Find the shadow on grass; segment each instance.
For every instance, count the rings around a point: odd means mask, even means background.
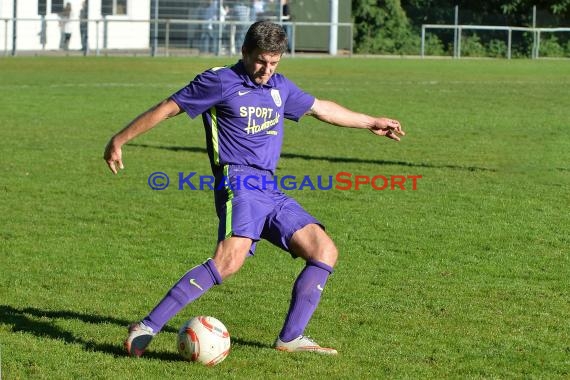
[[[81,313],[73,311],[55,311],[29,307],[19,309],[8,305],[0,305],[0,325],[6,325],[11,326],[11,331],[28,333],[38,337],[50,338],[68,343],[81,345],[85,351],[100,352],[119,357],[127,356],[122,346],[122,338],[116,345],[98,343],[96,340],[78,336],[71,331],[63,329],[55,325],[52,320],[57,319],[77,320],[92,324],[112,324],[126,328],[132,321],[125,320],[112,317]],[[176,353],[165,351],[158,352],[150,350],[143,357],[168,361],[180,361],[184,360]],[[262,348],[271,348],[268,344],[252,341],[243,340],[232,336],[232,343],[239,345],[250,346]],[[175,328],[167,326],[161,331],[172,333],[178,333]]]
[[[283,158],[324,161],[335,163],[358,163],[376,165],[389,165],[424,168],[442,168],[458,170],[472,171],[481,171],[496,172],[496,169],[473,166],[447,165],[424,163],[417,163],[404,161],[375,159],[366,159],[355,157],[342,157],[320,156],[304,154],[282,152],[281,157]],[[129,146],[145,148],[160,149],[174,151],[176,152],[181,151],[197,153],[207,153],[206,149],[198,147],[169,146],[142,144],[128,143]]]

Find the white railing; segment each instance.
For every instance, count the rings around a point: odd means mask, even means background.
[[[425,44],[426,30],[431,29],[450,29],[455,31],[456,35],[456,45],[454,42],[454,58],[461,58],[461,35],[463,30],[478,30],[507,31],[507,59],[511,59],[512,55],[512,31],[530,32],[533,33],[533,39],[532,58],[539,59],[539,54],[541,34],[542,33],[570,32],[570,28],[544,28],[522,27],[498,26],[470,25],[454,25],[432,24],[423,24],[421,32],[421,52],[420,52],[422,59],[425,55]]]
[[[216,51],[220,52],[224,50],[222,44],[222,28],[229,28],[229,45],[225,46],[227,54],[233,55],[237,54],[241,54],[239,43],[236,42],[236,33],[237,27],[242,26],[248,27],[252,22],[224,21],[212,21],[211,24],[218,26],[216,28],[219,34],[217,40],[217,47]],[[352,55],[353,49],[353,23],[336,23],[332,24],[327,22],[282,22],[281,25],[291,27],[291,56],[294,56],[297,49],[295,43],[297,32],[297,28],[300,26],[323,27],[343,27],[349,29],[349,46],[348,50],[350,55]],[[169,19],[165,20],[160,20],[164,23],[165,29],[164,54],[168,56],[170,53],[170,34],[171,26],[176,25],[192,25],[199,26],[204,25],[204,21],[200,20],[188,20]],[[157,37],[153,37],[152,50],[156,51],[158,47]]]
[[[172,36],[176,33],[182,33],[175,27],[199,30],[200,27],[212,24],[217,34],[214,39],[216,46],[214,55],[229,55],[240,54],[241,41],[236,41],[236,30],[240,27],[248,28],[251,22],[166,19],[141,20],[109,18],[82,20],[87,23],[88,37],[88,47],[84,54],[94,55],[113,54],[113,50],[136,51],[140,54],[159,55],[170,55],[176,50],[181,50]],[[15,55],[19,52],[28,51],[39,53],[59,50],[60,31],[57,19],[35,18],[18,18],[15,23],[13,18],[0,18],[0,50],[6,55]],[[347,28],[349,33],[348,51],[351,56],[353,48],[353,23],[303,22],[283,22],[282,25],[291,27],[291,55],[298,51],[295,41],[298,33],[298,27],[314,27],[327,28],[327,34],[330,28]],[[77,51],[81,49],[79,24],[81,20],[73,19],[68,22],[73,23],[72,43],[69,51]],[[183,38],[185,47],[188,48],[188,40]],[[328,44],[323,46],[324,52],[329,48]],[[160,31],[161,41],[155,31]],[[300,34],[298,38],[304,38]]]

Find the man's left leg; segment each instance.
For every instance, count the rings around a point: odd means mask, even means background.
[[[309,224],[294,233],[289,243],[291,251],[297,256],[305,259],[307,264],[298,277],[293,288],[291,302],[284,325],[275,344],[276,349],[284,351],[296,352],[301,351],[311,351],[326,354],[337,354],[336,350],[329,348],[322,347],[303,334],[305,329],[317,307],[328,278],[332,272],[338,256],[337,250],[333,242],[323,229],[318,224]]]

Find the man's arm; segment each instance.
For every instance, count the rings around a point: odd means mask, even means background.
[[[112,137],[105,148],[104,154],[104,158],[111,171],[116,175],[118,170],[124,168],[122,161],[122,145],[153,128],[162,121],[180,114],[182,111],[178,105],[171,99],[167,99],[154,106],[133,120],[124,128]]]
[[[354,128],[368,129],[376,135],[385,136],[399,142],[400,138],[398,135],[402,136],[406,134],[402,129],[399,121],[392,119],[381,117],[374,117],[361,113],[355,112],[331,101],[315,99],[315,102],[307,114],[329,124],[345,127]]]

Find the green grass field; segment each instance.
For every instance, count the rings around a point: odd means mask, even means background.
[[[280,353],[270,348],[287,309],[291,285],[303,265],[264,241],[239,273],[182,311],[170,322],[141,359],[127,358],[121,348],[128,324],[143,317],[185,271],[210,256],[215,243],[216,220],[211,191],[150,190],[146,180],[152,172],[162,171],[175,178],[178,172],[210,174],[201,122],[183,116],[170,120],[123,148],[126,170],[113,177],[102,159],[103,148],[111,135],[144,110],[178,90],[202,70],[234,60],[178,58],[72,58],[20,57],[0,59],[1,214],[0,237],[0,374],[1,379],[229,378],[252,379],[486,378],[568,378],[570,374],[570,61],[490,60],[334,59],[284,58],[279,69],[307,91],[364,112],[399,118],[408,134],[399,144],[362,131],[332,127],[307,117],[298,124],[288,122],[279,175],[333,175],[342,171],[362,175],[422,175],[415,190],[293,191],[289,192],[325,224],[340,250],[340,261],[306,333],[341,352],[337,357]],[[233,338],[231,356],[212,369],[181,361],[175,349],[176,330],[187,318],[204,313],[224,321]]]

